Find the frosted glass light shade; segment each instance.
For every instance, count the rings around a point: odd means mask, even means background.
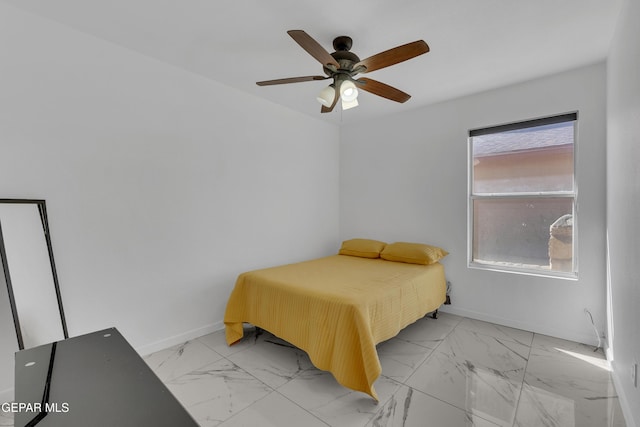
[[[348,80],[343,82],[340,88],[341,96],[342,100],[349,103],[357,99],[358,95],[358,91],[356,85],[351,81]]]
[[[326,87],[318,94],[316,99],[323,105],[326,107],[330,107],[332,105],[335,95],[335,89],[331,85]]]
[[[359,105],[359,104],[356,98],[351,101],[347,101],[343,99],[342,100],[342,109],[345,110],[356,107]]]

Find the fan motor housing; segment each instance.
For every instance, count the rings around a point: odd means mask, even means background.
[[[347,51],[338,51],[331,53],[331,55],[339,64],[342,60],[346,60],[351,62],[354,64],[360,61],[360,58],[355,54],[351,52]]]
[[[348,36],[338,36],[333,41],[333,46],[336,51],[330,54],[338,63],[340,67],[338,73],[342,72],[342,73],[350,75],[354,65],[360,61],[360,58],[350,50],[352,46],[352,39]],[[337,72],[325,67],[323,67],[325,74],[333,77]]]
[[[338,36],[333,41],[333,46],[336,51],[330,54],[335,59],[340,63],[341,60],[347,60],[353,62],[354,64],[360,61],[360,58],[356,55],[354,53],[350,52],[353,42],[352,38],[348,36]]]

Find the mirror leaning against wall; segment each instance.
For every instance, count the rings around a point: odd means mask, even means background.
[[[54,259],[47,215],[45,200],[19,199],[0,199],[0,263],[2,267],[0,279],[6,286],[13,317],[18,345],[20,350],[68,338],[68,334]]]

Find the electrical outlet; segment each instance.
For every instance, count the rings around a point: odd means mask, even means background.
[[[638,386],[638,363],[636,362],[635,361],[632,365],[631,370],[632,370],[631,374],[632,382],[633,385],[636,389]]]

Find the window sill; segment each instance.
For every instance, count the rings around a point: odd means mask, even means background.
[[[578,280],[578,276],[577,272],[571,272],[555,271],[550,269],[546,269],[538,267],[528,267],[525,265],[518,265],[510,263],[490,262],[476,262],[468,262],[468,268],[480,270],[492,271],[506,273],[516,274],[540,277],[576,281]]]

